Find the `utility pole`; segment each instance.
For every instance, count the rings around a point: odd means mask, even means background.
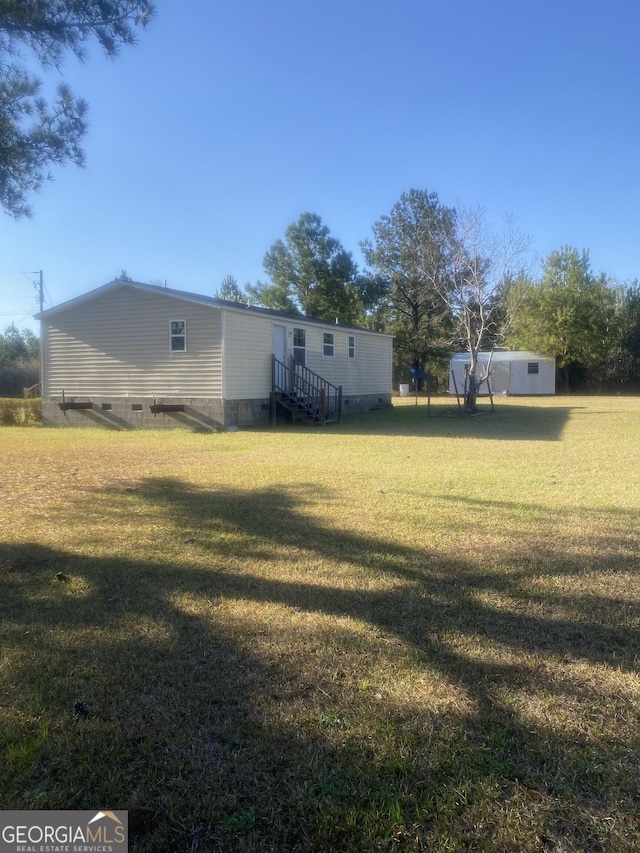
[[[40,341],[40,394],[42,398],[44,395],[44,349],[42,337],[42,332],[41,330]],[[39,305],[40,313],[42,313],[44,309],[44,294],[43,275],[43,271],[39,269]],[[42,331],[42,321],[40,324]]]
[[[39,301],[39,312],[42,313],[44,309],[44,294],[43,271],[41,270],[37,271],[30,271],[34,275],[39,274],[39,278],[38,282],[33,282],[34,288],[38,289]]]
[[[39,278],[38,282],[34,282],[34,287],[38,290],[39,302],[39,312],[42,313],[44,309],[44,294],[43,271],[39,270],[40,271],[33,271],[32,274],[39,274]],[[40,342],[40,390],[41,396],[43,395],[44,373],[44,355],[43,348],[42,331],[41,331]],[[42,330],[42,322],[41,324],[41,330]]]
[[[39,279],[38,283],[34,283],[34,287],[38,288],[39,298],[39,310],[41,314],[44,309],[44,294],[43,275],[43,271],[39,269]]]

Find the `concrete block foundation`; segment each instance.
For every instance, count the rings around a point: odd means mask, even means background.
[[[268,426],[270,422],[270,403],[268,398],[247,400],[224,400],[220,398],[168,398],[95,396],[78,394],[72,395],[65,394],[64,402],[62,396],[44,397],[43,402],[43,421],[46,426],[99,427],[118,430],[147,429],[173,429],[180,428],[203,432],[224,430],[230,427],[248,428]],[[343,401],[343,416],[358,412],[389,407],[391,403],[391,394],[382,395],[344,396]],[[163,405],[172,406],[173,411],[152,411],[152,406],[160,410]]]

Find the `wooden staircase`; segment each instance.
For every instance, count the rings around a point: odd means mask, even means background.
[[[272,355],[271,423],[275,426],[278,407],[290,414],[292,421],[301,421],[310,425],[323,426],[328,423],[340,422],[342,417],[342,387],[335,386],[308,368],[294,362],[291,368]]]

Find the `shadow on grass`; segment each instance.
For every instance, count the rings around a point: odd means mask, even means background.
[[[550,548],[532,558],[525,542],[503,558],[500,569],[320,524],[306,505],[318,499],[317,488],[208,491],[174,479],[148,479],[134,497],[157,524],[159,540],[154,550],[143,544],[135,558],[78,555],[26,545],[0,548],[15,562],[2,600],[5,683],[14,687],[3,699],[11,720],[3,739],[14,770],[0,784],[5,808],[92,808],[140,800],[166,817],[132,845],[132,850],[462,850],[505,851],[638,849],[636,698],[612,681],[638,674],[640,636],[629,598],[558,593],[539,596],[527,585],[531,577],[581,576],[586,570],[581,558]],[[636,574],[639,559],[611,533],[596,542],[605,566]],[[375,689],[376,674],[384,669],[426,683],[422,693],[412,682],[403,690]],[[95,711],[86,719],[74,719],[70,709],[79,691],[87,693]],[[110,494],[113,526],[124,520],[131,493]],[[25,756],[9,752],[17,737],[28,746]],[[554,717],[557,705],[572,711]],[[71,581],[53,580],[59,570]]]
[[[421,400],[418,406],[405,405],[346,417],[340,426],[332,425],[326,429],[348,434],[379,434],[417,436],[467,438],[471,435],[492,440],[523,441],[560,441],[569,418],[577,407],[569,406],[540,406],[514,405],[500,406],[499,400],[493,412],[488,403],[480,403],[478,416],[463,417],[454,404],[446,405],[441,401],[431,406],[431,413],[429,417],[426,402]]]

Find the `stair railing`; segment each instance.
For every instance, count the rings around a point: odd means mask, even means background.
[[[294,361],[292,368],[272,355],[272,379],[273,393],[285,396],[291,403],[304,406],[309,412],[316,412],[323,427],[328,417],[335,417],[340,423],[342,416],[342,387],[333,384],[305,366]]]

